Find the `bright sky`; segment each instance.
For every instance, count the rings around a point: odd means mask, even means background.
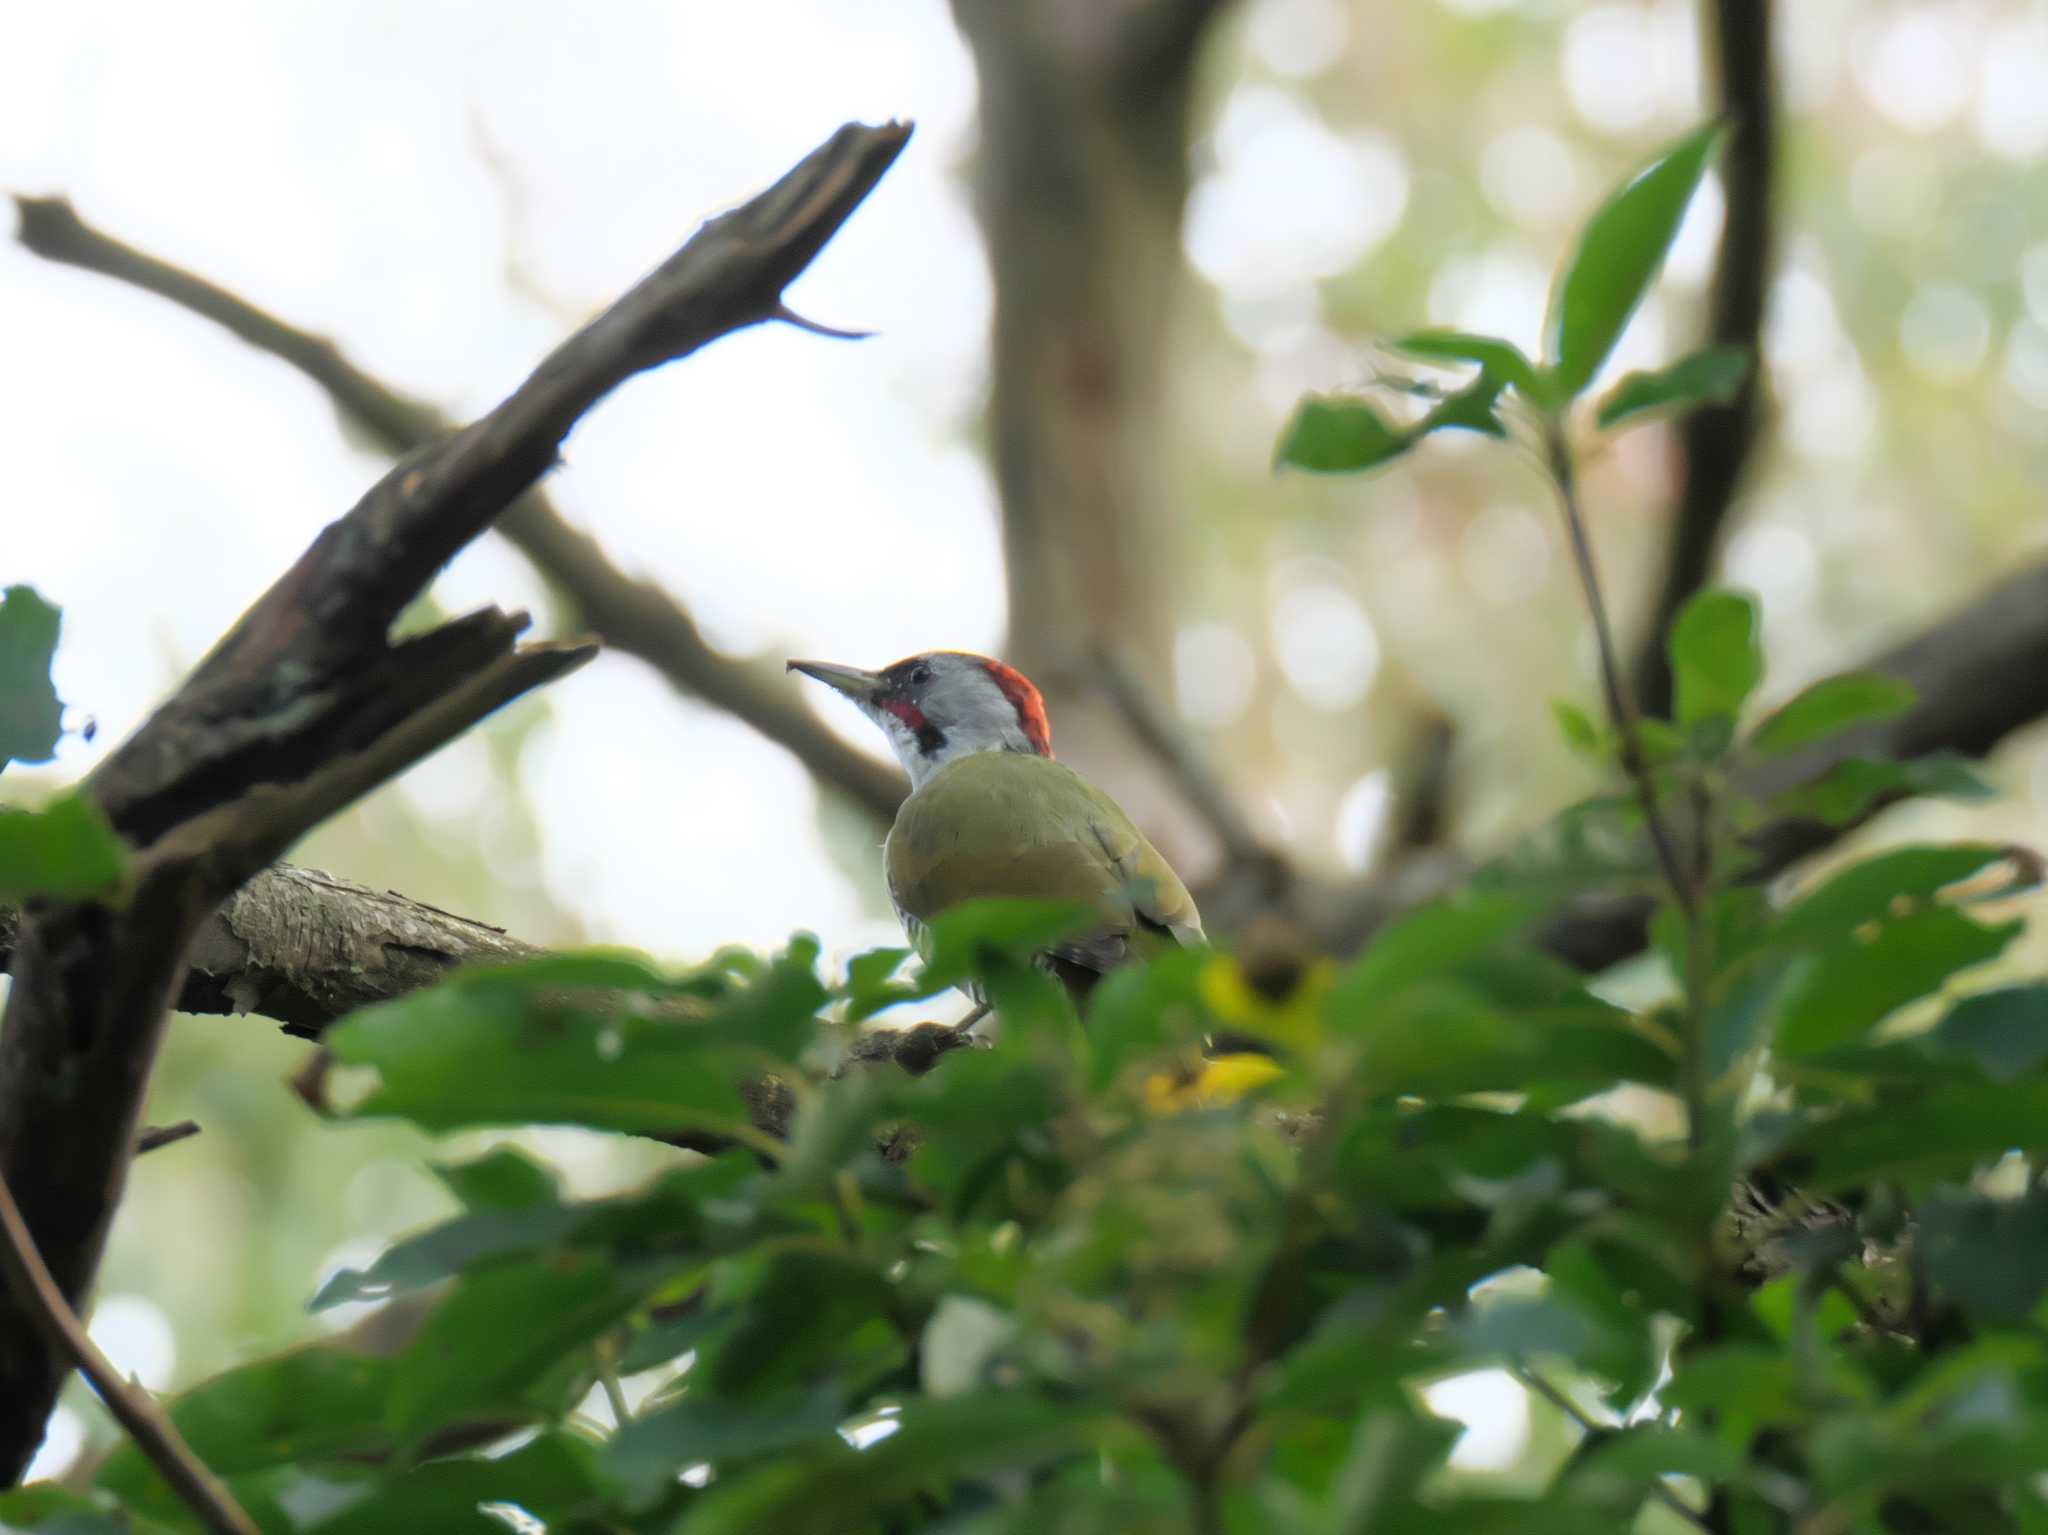
[[[968,439],[984,367],[989,282],[956,168],[971,143],[972,71],[940,0],[893,0],[885,26],[868,6],[616,2],[590,14],[525,0],[305,4],[212,0],[195,8],[101,2],[8,8],[0,18],[0,187],[68,193],[89,219],[329,336],[386,379],[468,415],[496,401],[558,336],[674,248],[699,218],[758,190],[846,119],[915,118],[912,148],[791,296],[807,314],[882,335],[852,346],[780,329],[746,334],[625,388],[577,431],[551,489],[626,567],[661,578],[731,650],[880,661],[929,645],[993,647],[1004,623],[993,491]],[[97,748],[66,747],[71,771],[129,731],[188,663],[383,466],[345,443],[323,398],[284,367],[156,300],[0,246],[0,416],[10,427],[2,580],[31,580],[67,610],[60,691],[102,726]],[[809,782],[783,754],[709,711],[685,708],[635,662],[608,658],[551,693],[556,717],[522,761],[552,890],[603,936],[681,957],[722,941],[774,942],[807,925],[849,944],[887,938],[817,841]],[[534,603],[536,588],[517,557],[487,541],[457,562],[438,590],[450,607]],[[460,807],[485,786],[481,751],[458,747],[421,772],[411,791],[429,808]]]

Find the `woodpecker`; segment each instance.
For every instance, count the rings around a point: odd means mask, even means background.
[[[843,693],[881,728],[909,777],[912,792],[900,808],[884,846],[884,863],[890,897],[913,945],[927,957],[927,924],[955,904],[979,897],[1042,899],[1092,906],[1102,914],[1102,925],[1056,946],[1040,959],[1080,1003],[1104,973],[1125,960],[1172,945],[1195,946],[1205,942],[1196,906],[1177,874],[1113,800],[1054,757],[1041,693],[1020,672],[997,660],[965,652],[941,651],[913,655],[875,672],[818,661],[791,660],[787,667]]]

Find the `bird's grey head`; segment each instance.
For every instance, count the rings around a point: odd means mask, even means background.
[[[1037,689],[1021,673],[999,661],[966,652],[942,651],[913,655],[875,672],[825,662],[789,661],[788,668],[821,681],[853,700],[883,731],[916,789],[949,760],[975,753],[1001,750],[1052,757],[1043,703]]]

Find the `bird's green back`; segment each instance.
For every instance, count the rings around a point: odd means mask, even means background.
[[[1182,881],[1115,802],[1061,762],[1023,753],[990,752],[965,756],[943,767],[902,805],[885,847],[885,864],[891,896],[906,919],[922,924],[943,910],[970,898],[994,896],[1091,904],[1102,910],[1112,935],[1128,941],[1159,929],[1183,945],[1203,942],[1199,914]]]

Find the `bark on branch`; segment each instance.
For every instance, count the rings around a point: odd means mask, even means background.
[[[580,416],[625,379],[747,326],[786,315],[781,294],[871,190],[907,141],[907,126],[846,126],[767,191],[706,225],[635,288],[556,349],[501,405],[474,423],[407,456],[308,548],[130,740],[108,757],[85,785],[135,851],[120,902],[32,904],[19,921],[0,1057],[0,1170],[59,1289],[74,1308],[89,1290],[135,1142],[137,1118],[167,1009],[180,996],[190,942],[218,906],[312,826],[513,697],[588,660],[594,646],[514,646],[525,619],[490,610],[395,643],[388,628],[439,568],[554,465],[560,442]],[[68,1364],[49,1352],[20,1296],[0,1294],[0,1481],[14,1481],[31,1457]]]

